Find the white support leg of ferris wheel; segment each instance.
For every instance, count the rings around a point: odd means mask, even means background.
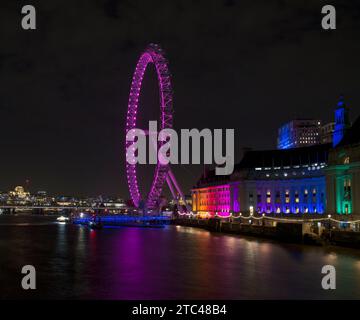
[[[169,174],[167,174],[166,179],[166,181],[171,192],[173,199],[177,205],[178,209],[178,210],[183,211],[182,208],[182,206],[180,204],[179,197],[177,195],[175,190],[174,189],[173,183],[171,179]]]
[[[171,192],[173,199],[176,200],[176,192],[175,192],[170,178],[168,174],[166,177],[166,181]]]
[[[167,182],[169,186],[170,190],[171,190],[168,179],[169,180],[170,180],[175,187],[176,190],[180,197],[180,201],[182,199],[185,205],[187,212],[191,212],[191,208],[189,206],[186,202],[186,200],[184,194],[181,189],[171,169],[172,168],[169,168],[167,178]],[[179,197],[176,197],[179,206],[181,209],[181,206],[178,199],[177,198]]]

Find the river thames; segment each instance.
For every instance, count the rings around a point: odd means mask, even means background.
[[[186,227],[168,226],[162,229],[119,227],[111,227],[100,230],[89,230],[88,227],[57,223],[53,217],[28,216],[4,216],[0,217],[0,259],[1,263],[0,284],[0,299],[192,299],[360,299],[360,250],[335,247],[319,247],[285,244],[253,238],[211,233],[204,230]],[[321,268],[328,264],[336,266],[337,290],[323,290],[321,286]],[[22,290],[21,285],[21,270],[23,265],[33,265],[36,269],[37,290]]]

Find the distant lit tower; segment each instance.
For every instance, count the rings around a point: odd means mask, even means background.
[[[337,107],[335,111],[335,124],[333,136],[333,145],[334,147],[338,145],[342,139],[347,129],[351,126],[349,118],[349,111],[344,101],[344,97],[345,96],[341,95],[337,104]]]

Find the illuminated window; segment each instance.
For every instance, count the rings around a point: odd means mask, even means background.
[[[351,180],[349,179],[345,179],[344,182],[344,200],[350,201],[351,199]]]
[[[295,209],[295,213],[299,213],[299,207],[296,207]]]
[[[296,190],[295,195],[295,202],[298,203],[299,203],[299,194]]]
[[[280,213],[281,212],[280,207],[277,207],[276,212],[276,213]]]
[[[288,206],[286,208],[286,213],[290,213],[290,210]]]
[[[266,201],[267,203],[271,203],[271,193],[269,189],[266,194]]]
[[[285,193],[285,203],[290,203],[290,197],[289,190],[286,190]]]

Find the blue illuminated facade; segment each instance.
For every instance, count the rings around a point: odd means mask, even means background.
[[[247,212],[253,210],[261,214],[271,215],[282,214],[322,214],[325,212],[326,200],[326,184],[324,171],[328,160],[328,152],[331,148],[331,144],[323,144],[314,146],[284,150],[256,151],[247,153],[237,167],[241,176],[246,178],[239,180],[239,192],[241,196],[239,200],[241,212]]]
[[[343,138],[346,131],[346,130],[350,128],[349,112],[347,106],[345,105],[344,98],[345,97],[341,96],[337,105],[337,107],[335,111],[335,126],[333,136],[333,146],[335,147],[340,143]]]
[[[292,133],[292,128],[291,123],[288,123],[279,128],[278,143],[278,149],[285,149],[294,148],[295,146],[295,140]]]
[[[247,183],[248,201],[244,201],[243,211],[247,211],[246,204],[249,208],[253,207],[259,214],[264,213],[267,215],[274,215],[282,213],[287,214],[323,214],[325,210],[325,187],[326,185],[324,176],[299,179],[269,180],[248,181]]]

